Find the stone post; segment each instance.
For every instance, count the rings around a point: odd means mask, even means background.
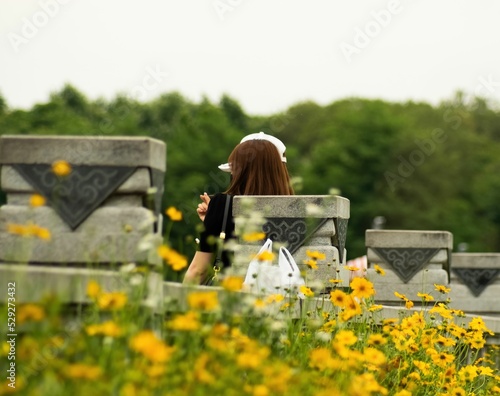
[[[46,269],[51,277],[58,275],[55,267],[72,267],[58,272],[64,279],[89,267],[101,269],[119,268],[123,264],[152,261],[145,251],[138,248],[139,242],[148,236],[152,239],[161,237],[161,218],[160,214],[164,175],[166,170],[166,146],[162,141],[144,137],[88,137],[66,136],[13,136],[5,135],[0,137],[0,154],[1,188],[7,195],[7,204],[0,208],[0,261],[3,272],[12,276],[19,272],[41,273]],[[31,201],[34,193],[45,197],[45,205],[38,206]],[[29,263],[28,268],[21,269],[21,263]]]
[[[462,310],[469,313],[479,313],[500,316],[500,253],[453,253],[452,258],[451,279],[450,286],[451,290],[449,295],[451,299],[450,307]]]
[[[394,291],[403,294],[412,301],[422,301],[417,296],[417,292],[431,294],[437,301],[443,298],[434,288],[434,284],[449,285],[449,273],[453,241],[452,234],[447,231],[382,230],[367,230],[365,236],[368,263],[367,276],[374,284],[376,292],[375,299],[379,302],[391,304],[395,302],[399,304],[401,300],[395,296]],[[378,274],[374,268],[375,263],[379,265],[385,273],[384,277]]]
[[[263,241],[250,243],[245,241],[242,236],[245,232],[256,231],[252,226],[256,225],[274,242],[284,244],[290,252],[301,269],[305,269],[304,261],[307,259],[306,250],[317,251],[326,254],[326,260],[318,262],[318,270],[314,272],[316,277],[327,284],[329,279],[338,278],[343,280],[342,286],[348,286],[349,274],[344,267],[346,259],[346,252],[345,247],[348,221],[350,214],[350,204],[348,199],[338,196],[330,196],[326,195],[312,196],[235,196],[233,203],[233,214],[239,240],[235,255],[235,267],[242,271],[246,270],[251,259],[258,251],[262,245]]]

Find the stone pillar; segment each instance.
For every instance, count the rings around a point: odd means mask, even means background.
[[[403,294],[409,299],[415,301],[422,300],[417,296],[417,292],[432,294],[436,300],[442,299],[441,295],[435,291],[434,284],[449,285],[449,272],[453,242],[452,233],[444,231],[371,230],[367,230],[365,236],[368,263],[367,276],[374,284],[376,292],[375,299],[380,302],[390,303],[402,301],[393,294],[397,292]],[[379,275],[374,268],[377,263],[385,272],[384,276]]]
[[[451,299],[450,307],[462,310],[469,313],[483,313],[495,315],[500,315],[500,253],[452,253],[451,279],[450,286],[451,290],[449,295]]]
[[[290,252],[301,269],[305,269],[304,261],[307,260],[306,250],[317,251],[326,254],[326,260],[318,262],[318,270],[314,272],[317,278],[327,283],[329,279],[338,278],[343,280],[342,286],[348,286],[349,274],[347,270],[343,268],[346,260],[346,252],[345,247],[348,221],[350,214],[350,203],[348,199],[338,196],[330,196],[326,195],[312,196],[235,196],[233,203],[233,215],[235,219],[236,230],[240,237],[235,255],[235,267],[243,271],[247,268],[252,256],[256,254],[262,245],[262,241],[250,243],[243,240],[242,236],[243,232],[255,231],[251,224],[258,223],[258,229],[264,231],[268,237],[277,243],[284,244]]]
[[[7,204],[0,208],[0,262],[4,271],[9,268],[9,275],[21,263],[38,264],[29,268],[29,272],[50,267],[53,275],[54,267],[68,266],[73,268],[90,266],[101,269],[115,268],[127,263],[148,261],[147,253],[138,249],[139,242],[146,236],[161,238],[161,218],[160,214],[164,175],[166,170],[166,146],[162,141],[144,137],[88,137],[66,136],[5,136],[0,137],[0,187],[7,195]],[[46,201],[44,206],[34,206],[29,202],[34,193],[43,196]],[[58,162],[63,164],[55,171],[53,165]],[[41,229],[48,230],[50,238],[47,233],[39,233]],[[65,277],[72,274],[65,272]]]

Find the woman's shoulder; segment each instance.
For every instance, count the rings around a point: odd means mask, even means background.
[[[212,196],[211,197],[210,201],[211,205],[213,201],[214,205],[215,204],[219,205],[225,203],[227,198],[229,197],[231,200],[232,196],[229,195],[224,193],[217,193]]]

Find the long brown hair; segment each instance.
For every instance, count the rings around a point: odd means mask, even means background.
[[[276,147],[269,141],[256,139],[244,142],[237,145],[230,155],[228,161],[231,167],[232,178],[228,190],[225,192],[232,195],[293,195],[294,192],[291,186],[290,179],[286,165],[281,160],[280,155]]]

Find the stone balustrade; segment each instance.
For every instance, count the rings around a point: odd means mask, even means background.
[[[304,262],[307,258],[307,250],[320,252],[326,254],[326,260],[318,261],[318,270],[314,272],[316,277],[325,280],[336,278],[341,278],[347,287],[350,273],[344,268],[346,260],[346,252],[345,247],[348,221],[350,214],[350,204],[348,199],[338,196],[318,195],[320,196],[240,196],[234,197],[233,206],[233,215],[235,219],[236,230],[240,237],[235,254],[235,267],[246,270],[251,259],[258,252],[263,242],[246,242],[242,236],[246,232],[254,231],[256,227],[266,233],[267,237],[278,243],[285,245],[294,258],[299,267],[304,267]]]
[[[450,308],[464,311],[467,319],[480,315],[496,335],[487,339],[487,344],[500,344],[500,305],[498,301],[500,294],[500,253],[452,253],[452,234],[445,231],[367,230],[366,235],[367,258],[368,262],[367,275],[374,285],[376,292],[375,301],[384,306],[384,311],[388,311],[391,306],[402,305],[401,299],[395,296],[394,292],[400,293],[415,303],[415,309],[421,309],[418,305],[423,301],[416,293],[425,293],[433,296],[435,301],[427,303],[425,309],[439,301],[446,302]],[[443,294],[435,290],[435,284],[442,285],[450,291]],[[376,263],[385,272],[384,276],[380,275],[375,268]]]
[[[386,304],[400,303],[401,299],[395,296],[394,291],[403,294],[409,299],[418,302],[422,300],[417,296],[417,292],[431,294],[437,301],[443,297],[434,289],[434,284],[448,285],[453,238],[451,233],[446,231],[420,231],[398,230],[367,230],[365,236],[368,264],[367,275],[374,284],[376,292],[376,300]],[[375,263],[385,272],[384,276],[379,275],[374,267]]]
[[[7,279],[18,280],[23,285],[21,294],[33,302],[46,292],[56,292],[65,301],[78,302],[85,298],[85,286],[90,276],[102,278],[105,285],[118,276],[103,271],[133,262],[159,263],[158,257],[148,257],[146,251],[138,248],[139,242],[146,237],[161,240],[161,204],[166,163],[166,145],[158,140],[140,137],[15,136],[0,136],[0,188],[6,193],[7,204],[0,207],[0,271]],[[43,196],[46,203],[40,207],[29,202],[34,193]],[[62,172],[53,169],[53,164],[59,161],[63,162]],[[156,290],[161,289],[161,278],[156,278]],[[47,230],[43,235],[37,235],[40,229]]]

